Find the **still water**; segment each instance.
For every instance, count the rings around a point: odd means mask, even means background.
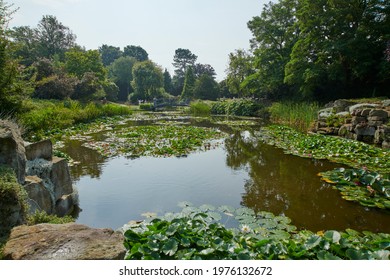
[[[81,146],[82,142],[75,140],[67,142],[64,151],[81,164],[71,167],[71,174],[79,195],[81,211],[76,221],[94,227],[108,227],[116,229],[131,220],[142,220],[145,213],[156,213],[161,215],[167,212],[179,211],[178,202],[188,201],[197,206],[208,204],[216,206],[227,205],[235,207],[245,206],[257,211],[267,211],[288,216],[299,229],[308,229],[313,231],[333,229],[340,230],[348,228],[378,232],[390,232],[390,212],[365,208],[356,203],[346,201],[341,198],[340,193],[321,181],[317,173],[341,166],[330,162],[306,159],[284,154],[282,150],[262,143],[252,133],[257,127],[242,131],[230,130],[226,126],[220,128],[229,132],[229,136],[212,150],[193,153],[184,158],[162,158],[146,157],[135,159],[120,157],[106,159],[93,150]],[[99,138],[103,137],[102,133],[93,136]],[[195,124],[209,126],[207,122]]]

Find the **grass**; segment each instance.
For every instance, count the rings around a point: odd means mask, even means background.
[[[18,115],[18,120],[25,130],[27,139],[33,136],[35,141],[40,140],[48,131],[57,129],[63,129],[79,123],[85,123],[101,117],[105,117],[121,115],[129,115],[133,112],[130,108],[124,105],[110,103],[102,105],[104,104],[91,102],[86,104],[71,100],[60,101],[44,100],[30,100],[25,102],[23,106],[25,109],[22,113]]]
[[[306,132],[317,117],[317,114],[321,107],[316,103],[304,103],[282,102],[279,103],[273,103],[269,110],[271,116],[271,120],[273,123],[287,125],[292,127],[302,132]]]
[[[199,101],[195,102],[191,102],[189,110],[190,114],[197,116],[209,116],[211,113],[211,106],[205,102],[203,101]]]

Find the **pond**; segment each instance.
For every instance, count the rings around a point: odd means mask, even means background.
[[[96,151],[81,145],[87,141],[82,139],[68,140],[62,150],[81,163],[71,167],[71,175],[78,191],[81,211],[77,215],[77,222],[94,227],[108,227],[117,229],[131,220],[141,220],[155,213],[161,215],[167,212],[181,211],[178,203],[188,201],[195,205],[210,204],[215,206],[228,205],[234,207],[246,206],[256,211],[267,211],[288,216],[292,219],[292,223],[300,229],[308,229],[314,231],[333,229],[342,230],[349,228],[361,231],[365,230],[390,233],[390,216],[388,212],[377,209],[369,209],[342,199],[339,192],[321,180],[316,174],[341,166],[330,162],[297,157],[284,154],[282,150],[263,143],[256,138],[254,131],[258,131],[261,124],[248,121],[249,125],[233,128],[223,121],[213,121],[205,119],[179,118],[181,125],[189,124],[200,127],[213,127],[225,132],[227,136],[214,142],[210,149],[194,152],[182,157],[158,157],[148,156],[132,158],[122,156],[104,157]],[[140,125],[153,125],[154,120],[130,121],[115,128]],[[106,138],[107,130],[89,135],[97,141]]]

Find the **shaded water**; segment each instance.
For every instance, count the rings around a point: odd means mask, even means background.
[[[317,173],[339,167],[339,165],[325,161],[312,160],[284,154],[282,150],[259,142],[250,132],[237,132],[229,131],[230,135],[223,144],[209,151],[190,154],[187,158],[161,158],[145,157],[137,159],[128,159],[124,157],[105,159],[96,152],[81,146],[82,141],[69,141],[64,149],[72,158],[82,163],[71,168],[71,173],[79,193],[81,211],[77,221],[94,227],[106,227],[117,228],[131,220],[139,220],[145,218],[141,215],[148,212],[162,213],[181,210],[177,205],[180,201],[190,201],[196,206],[211,204],[216,206],[225,205],[236,207],[245,206],[258,211],[262,210],[285,215],[291,218],[294,225],[314,231],[329,229],[342,230],[348,228],[378,232],[390,232],[390,212],[365,208],[356,203],[346,201],[341,198],[340,193],[321,181]],[[197,122],[196,125],[210,126],[209,122]],[[102,133],[94,136],[101,139]]]

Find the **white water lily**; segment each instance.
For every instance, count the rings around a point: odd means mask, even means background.
[[[242,225],[241,230],[243,233],[250,233],[251,232],[251,228],[247,225]]]

